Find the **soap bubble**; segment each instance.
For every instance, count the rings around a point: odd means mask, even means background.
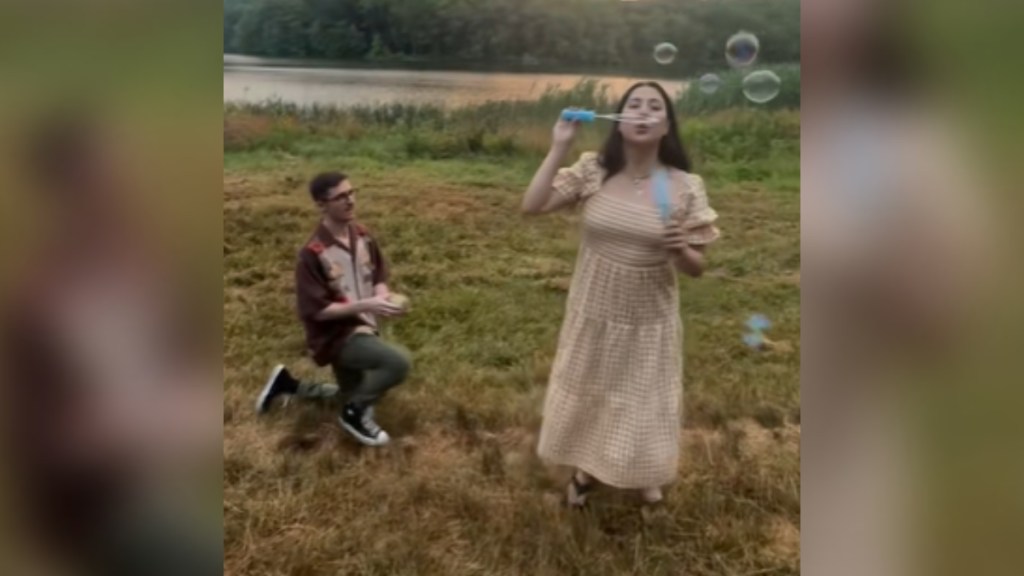
[[[664,42],[657,45],[654,50],[654,58],[657,63],[664,65],[669,64],[673,62],[678,52],[677,48],[672,43]]]
[[[706,94],[714,94],[721,87],[722,81],[718,75],[711,73],[709,73],[702,76],[699,81],[699,89]]]
[[[756,36],[749,32],[741,31],[729,38],[726,45],[726,58],[729,65],[737,68],[751,66],[757,58],[760,46],[759,41]]]
[[[748,347],[756,349],[760,349],[764,345],[765,341],[763,335],[758,332],[748,333],[743,335],[743,341]]]
[[[764,314],[754,314],[747,320],[747,326],[752,330],[758,332],[769,329],[772,326],[770,321]]]
[[[769,102],[779,94],[781,87],[781,80],[775,73],[768,70],[761,70],[752,73],[746,76],[743,81],[743,91],[746,97],[751,101],[755,103],[762,104]]]

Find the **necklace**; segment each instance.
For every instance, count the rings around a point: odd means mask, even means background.
[[[636,177],[632,177],[632,183],[634,188],[634,192],[638,195],[642,195],[645,191],[645,188],[641,185],[645,182],[651,177],[651,173],[642,176]]]

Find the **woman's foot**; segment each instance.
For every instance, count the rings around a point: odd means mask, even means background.
[[[585,473],[581,471],[576,471],[567,487],[567,493],[566,502],[569,507],[578,509],[583,508],[586,504],[588,494],[593,490],[595,483],[594,479],[590,477]]]
[[[641,491],[641,496],[645,504],[657,504],[663,501],[664,497],[661,489],[657,487],[648,488]]]

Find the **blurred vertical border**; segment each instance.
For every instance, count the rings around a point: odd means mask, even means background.
[[[1024,5],[1009,2],[937,0],[815,0],[802,3],[802,352],[802,574],[938,575],[1024,573],[1019,540],[1024,531],[1024,475],[1022,406],[1024,370],[1020,360],[1024,315],[1020,185],[1024,89],[1017,56]]]
[[[131,486],[122,490],[128,509],[109,510],[117,522],[91,526],[91,541],[67,555],[29,529],[34,511],[24,490],[22,452],[34,458],[43,450],[34,437],[8,426],[12,416],[26,413],[19,402],[38,393],[37,404],[43,402],[52,382],[22,380],[7,369],[26,358],[18,354],[28,337],[5,323],[0,405],[4,410],[0,506],[0,574],[220,574],[222,550],[220,488],[222,303],[220,285],[222,133],[222,5],[207,1],[54,0],[36,1],[9,0],[0,4],[0,302],[6,323],[34,275],[42,270],[59,279],[61,267],[74,260],[80,238],[64,237],[62,255],[40,253],[60,232],[61,221],[76,214],[54,215],[64,207],[88,208],[71,197],[79,192],[75,178],[64,179],[56,195],[38,179],[39,150],[32,147],[34,133],[64,117],[86,119],[127,152],[114,167],[133,183],[118,216],[153,242],[148,265],[166,280],[161,302],[174,300],[188,344],[169,366],[151,366],[153,378],[140,377],[139,393],[121,393],[119,410],[138,411],[140,425],[135,450],[151,439],[156,447],[151,460],[137,459],[131,476],[160,496],[136,499]],[[76,502],[83,507],[106,505],[83,490]],[[66,421],[39,422],[45,436],[60,428]],[[177,379],[181,386],[162,396],[153,389]],[[189,462],[167,473],[158,462],[167,448],[166,464]],[[126,418],[116,434],[132,438],[132,426]],[[168,395],[181,401],[176,410],[158,399]],[[67,400],[85,392],[56,387]],[[70,296],[76,289],[73,278],[59,288]],[[76,361],[88,361],[89,350],[82,350]],[[43,355],[38,363],[58,362]]]

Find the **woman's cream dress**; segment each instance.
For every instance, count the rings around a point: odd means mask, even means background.
[[[555,190],[575,205],[582,205],[583,234],[545,402],[538,454],[549,462],[581,469],[604,483],[621,488],[644,488],[666,485],[675,479],[678,467],[682,410],[682,325],[680,320],[677,275],[662,244],[665,228],[653,199],[648,206],[602,192],[604,172],[595,153],[587,152],[572,167],[560,169],[554,181]],[[673,218],[681,221],[691,244],[709,244],[720,234],[712,224],[718,216],[710,206],[701,177],[678,172],[671,178]]]

